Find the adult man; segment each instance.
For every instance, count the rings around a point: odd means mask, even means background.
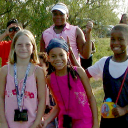
[[[10,51],[12,40],[16,32],[20,30],[21,28],[21,26],[19,24],[17,19],[13,19],[7,22],[7,28],[4,33],[0,35],[0,56],[2,60],[2,65],[0,66],[3,66],[7,64],[8,60],[8,58]],[[3,39],[7,37],[8,35],[10,39],[11,40],[6,41],[5,39],[3,42]]]

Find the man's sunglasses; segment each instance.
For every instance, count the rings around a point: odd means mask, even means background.
[[[9,27],[9,32],[15,31],[16,32],[20,30],[20,28],[18,27],[11,27],[10,29]]]

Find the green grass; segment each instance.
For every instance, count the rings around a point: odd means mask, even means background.
[[[104,56],[109,56],[114,54],[112,52],[109,45],[110,43],[110,39],[108,38],[98,38],[97,40],[96,38],[95,44],[96,48],[96,52],[93,56],[93,64],[96,62]],[[98,117],[100,122],[101,115],[100,111],[101,105],[103,101],[104,95],[103,91],[103,87],[102,80],[100,79],[96,81],[92,78],[91,78],[90,82],[94,95],[95,96],[98,108]]]
[[[95,39],[96,53],[94,53],[93,58],[93,64],[97,61],[104,56],[109,56],[113,54],[110,48],[110,39],[108,38],[98,38],[96,39]]]
[[[101,108],[100,110],[101,106],[101,105],[103,101],[104,95],[103,91],[103,87],[102,80],[101,79],[97,81],[96,81],[92,78],[90,81],[90,82],[92,89],[94,95],[96,99],[98,110],[98,116],[99,122],[101,117],[101,111],[100,113]]]

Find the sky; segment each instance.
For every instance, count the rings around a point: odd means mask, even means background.
[[[113,11],[115,11],[115,12],[119,13],[118,16],[120,19],[122,14],[127,12],[128,14],[128,0],[124,0],[124,3],[120,2],[119,3],[119,7]]]

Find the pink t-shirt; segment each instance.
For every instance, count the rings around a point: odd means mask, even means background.
[[[80,78],[79,78],[76,80],[75,81],[69,73],[69,77],[70,81],[71,89],[69,92],[68,81],[68,75],[62,76],[56,76],[54,72],[51,75],[51,85],[50,85],[60,110],[58,117],[59,121],[59,128],[63,128],[63,116],[64,114],[68,114],[71,118],[72,116],[73,127],[71,128],[92,128],[92,114],[90,106],[88,102],[88,101],[85,90],[81,82]]]
[[[36,117],[36,112],[38,103],[37,98],[37,90],[35,77],[34,73],[30,76],[27,78],[26,85],[24,100],[24,102],[23,109],[27,109],[28,111],[28,121],[20,123],[21,122],[18,122],[14,121],[14,110],[17,109],[18,109],[17,100],[16,91],[14,81],[14,77],[9,74],[9,64],[8,66],[8,72],[6,82],[7,80],[6,84],[5,95],[5,114],[9,127],[10,128],[29,128],[33,123]],[[22,81],[18,81],[18,87],[20,91],[18,92],[21,92],[22,87],[24,79],[20,80]],[[36,70],[36,67],[35,68]]]
[[[74,54],[79,63],[80,63],[80,58],[78,52],[76,40],[76,30],[77,26],[69,25],[71,24],[66,23],[66,25],[62,32],[60,34],[56,34],[53,28],[55,26],[53,25],[49,28],[44,31],[43,34],[43,39],[45,43],[45,47],[46,49],[48,45],[50,40],[54,38],[60,38],[62,36],[67,42],[67,35],[69,38],[71,47],[72,47]]]

